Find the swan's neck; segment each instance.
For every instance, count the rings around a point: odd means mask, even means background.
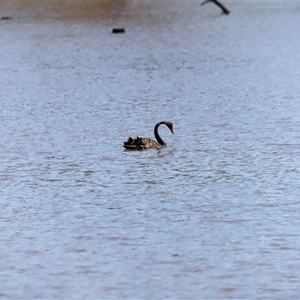
[[[158,129],[161,124],[162,124],[164,123],[160,122],[156,124],[154,130],[154,134],[156,139],[158,143],[165,146],[166,144],[160,136],[158,132]]]

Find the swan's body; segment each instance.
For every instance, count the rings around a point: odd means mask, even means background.
[[[162,121],[158,123],[157,123],[154,128],[154,134],[157,141],[153,140],[149,138],[142,138],[138,137],[134,139],[130,137],[129,138],[128,140],[124,142],[124,147],[128,150],[139,150],[154,149],[160,149],[166,147],[167,147],[166,143],[163,141],[158,132],[158,129],[160,125],[164,124],[169,128],[172,133],[174,133],[173,125],[172,122],[168,121]]]

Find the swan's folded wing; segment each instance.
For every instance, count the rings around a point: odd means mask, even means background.
[[[134,150],[142,150],[143,146],[143,141],[142,143],[143,138],[136,137],[138,138],[134,139],[130,137],[129,137],[127,141],[125,141],[123,146],[127,149]]]
[[[149,138],[143,138],[137,137],[136,139],[132,139],[131,137],[126,141],[124,143],[124,147],[129,150],[144,150],[152,148],[155,149],[159,149],[163,147],[165,147],[164,146]]]

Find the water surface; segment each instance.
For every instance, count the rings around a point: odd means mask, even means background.
[[[152,3],[148,2],[100,3],[21,3],[7,1],[1,4],[1,14],[12,19],[0,21],[1,41],[0,53],[1,67],[0,116],[2,149],[0,179],[2,205],[0,255],[0,298],[157,299],[297,298],[299,294],[300,241],[298,212],[300,207],[299,194],[300,149],[299,96],[299,3],[225,3],[232,12],[229,16],[221,16],[217,7],[193,2]],[[172,136],[167,128],[161,127],[160,133],[169,146],[159,151],[125,152],[121,144],[130,136],[153,137],[154,123],[165,119],[173,120],[176,133]],[[110,30],[115,26],[126,28],[126,34],[113,35]]]

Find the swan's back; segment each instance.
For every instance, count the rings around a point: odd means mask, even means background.
[[[135,139],[134,139],[130,137],[129,138],[128,140],[124,142],[124,147],[128,150],[139,150],[139,151],[148,149],[152,148],[153,149],[160,149],[166,147],[166,145],[162,145],[153,140],[149,138],[142,138],[138,137]]]

